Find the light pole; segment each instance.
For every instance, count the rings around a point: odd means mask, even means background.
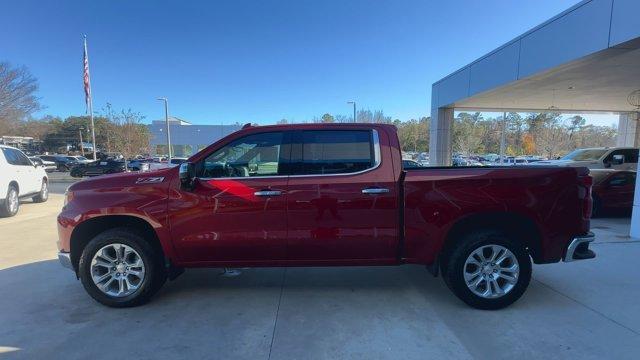
[[[164,101],[165,113],[166,132],[166,136],[168,149],[168,163],[171,163],[172,153],[171,149],[170,128],[169,124],[168,107],[168,102],[167,98],[159,98],[156,100]]]
[[[84,129],[85,128],[81,126],[80,125],[79,130],[80,146],[81,154],[83,157],[85,156],[83,142],[82,136],[82,132]]]
[[[357,122],[356,119],[356,102],[354,101],[348,101],[347,104],[352,104],[353,106],[353,121],[354,123]]]

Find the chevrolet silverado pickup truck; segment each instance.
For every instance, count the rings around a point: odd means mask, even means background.
[[[590,226],[592,180],[586,168],[560,167],[488,167],[466,168],[428,167],[403,169],[400,147],[395,126],[380,124],[305,124],[301,125],[246,126],[197,153],[180,166],[151,172],[106,175],[74,183],[67,191],[65,204],[58,218],[59,262],[73,270],[90,296],[104,305],[115,307],[135,306],[148,301],[167,279],[175,279],[185,268],[206,267],[329,266],[423,264],[434,276],[440,274],[453,293],[470,306],[482,309],[500,309],[521,298],[531,279],[532,261],[539,264],[595,258],[588,245],[594,238]]]

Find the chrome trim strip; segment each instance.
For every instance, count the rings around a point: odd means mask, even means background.
[[[389,193],[389,189],[383,188],[365,188],[367,189],[362,189],[362,193],[365,194],[380,194]]]
[[[591,232],[587,235],[576,237],[572,240],[568,247],[564,258],[563,259],[564,262],[570,262],[575,261],[573,257],[576,249],[579,245],[585,243],[589,243],[595,240],[595,235]]]
[[[75,270],[72,264],[70,256],[70,253],[66,252],[60,252],[59,251],[58,256],[59,261],[62,266],[71,270]]]
[[[379,135],[377,130],[376,129],[372,129],[373,140],[374,150],[374,161],[375,163],[373,168],[375,168],[380,165],[381,161],[381,155],[380,148]]]
[[[273,190],[264,190],[262,191],[258,191],[254,192],[254,195],[257,196],[267,196],[265,197],[274,196],[278,196],[282,194],[282,192],[281,191]]]
[[[377,169],[381,164],[381,153],[378,130],[372,129],[373,134],[374,156],[374,166],[370,168],[355,172],[350,173],[330,174],[318,174],[296,175],[280,175],[264,176],[242,177],[230,177],[208,178],[199,178],[197,179],[207,181],[212,180],[229,180],[252,179],[286,178],[295,178],[316,177],[339,176],[348,176],[359,175]]]

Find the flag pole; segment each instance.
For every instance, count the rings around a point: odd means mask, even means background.
[[[96,143],[95,138],[95,130],[94,117],[92,105],[92,97],[90,81],[88,83],[88,97],[87,99],[88,109],[90,116],[91,126],[92,140],[93,160],[96,161],[97,159]],[[88,57],[87,44],[86,35],[84,35],[84,49],[86,60],[86,71],[88,76],[89,71]]]
[[[97,159],[96,149],[95,132],[95,128],[93,111],[92,106],[92,100],[90,96],[89,98],[89,108],[91,125],[92,139],[93,159],[95,162]]]

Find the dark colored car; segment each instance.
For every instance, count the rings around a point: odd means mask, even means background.
[[[38,157],[45,161],[51,161],[55,163],[58,171],[68,171],[74,166],[78,164],[78,161],[74,158],[70,156],[62,155],[39,155]]]
[[[497,310],[514,302],[524,293],[531,279],[532,261],[539,264],[595,258],[588,244],[595,239],[590,230],[592,180],[586,168],[551,167],[403,168],[396,127],[383,124],[304,124],[300,125],[246,126],[194,155],[181,165],[144,173],[129,173],[89,179],[71,185],[58,218],[59,258],[62,264],[75,272],[90,295],[101,304],[117,307],[136,306],[150,299],[167,280],[177,277],[184,268],[209,267],[323,266],[422,264],[434,275],[441,274],[452,292],[472,307]]]
[[[620,211],[630,211],[633,205],[636,177],[636,171],[619,170],[593,169],[590,173],[594,181],[592,193],[593,199],[593,217],[600,216],[607,212]]]
[[[419,163],[413,160],[407,159],[403,159],[402,161],[403,169],[415,168],[419,168],[422,167]]]
[[[78,164],[72,167],[69,174],[73,177],[98,176],[100,175],[118,173],[126,171],[125,163],[123,161],[109,160],[100,160],[92,162],[85,164]]]

